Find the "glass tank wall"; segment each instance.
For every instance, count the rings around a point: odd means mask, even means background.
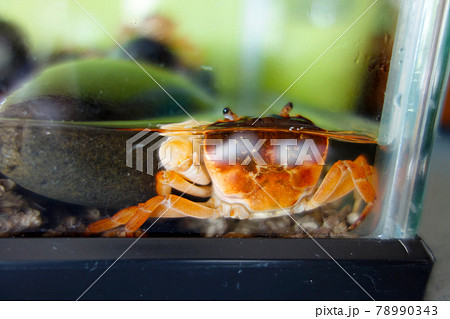
[[[0,1],[0,236],[109,236],[280,237],[293,238],[323,237],[350,238],[359,237],[402,238],[414,236],[422,213],[422,199],[440,99],[448,74],[448,1],[334,0],[276,1],[142,1],[131,0],[97,1]]]

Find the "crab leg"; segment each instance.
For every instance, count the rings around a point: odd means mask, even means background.
[[[341,164],[338,164],[339,168],[343,170],[340,180],[334,191],[329,196],[326,200],[326,202],[332,202],[344,196],[354,189],[355,189],[355,184],[351,174],[351,170],[359,173],[361,180],[359,184],[363,183],[362,187],[367,187],[373,189],[373,167],[367,164],[367,162],[364,156],[360,155],[354,162],[348,161],[342,161]],[[363,179],[368,179],[370,186],[367,186]],[[357,190],[361,195],[363,197],[361,193],[360,188],[356,187]],[[370,189],[365,191],[365,193],[370,192]],[[350,165],[353,169],[348,169]]]
[[[306,203],[307,209],[313,209],[323,204],[331,202],[344,196],[354,189],[356,189],[366,203],[366,206],[358,218],[349,228],[350,230],[358,226],[369,213],[373,207],[376,196],[374,188],[370,181],[373,179],[373,170],[371,166],[367,164],[365,157],[361,155],[354,161],[339,161],[334,164],[326,175],[322,183],[312,198]]]
[[[120,211],[110,218],[103,219],[91,224],[87,226],[86,230],[86,234],[90,234],[97,233],[112,229],[127,223],[130,218],[134,216],[137,212],[138,208],[137,206],[132,206],[134,207],[129,207],[124,209]]]
[[[125,224],[125,229],[126,233],[132,233],[139,229],[145,222],[148,218],[155,217],[173,218],[182,217],[191,217],[203,219],[213,217],[216,211],[214,208],[207,207],[199,203],[196,203],[182,197],[171,194],[166,196],[162,196],[160,195],[152,198],[145,203],[135,206],[123,209],[110,218],[103,219],[88,226],[86,230],[88,234],[106,231]]]
[[[167,195],[171,193],[172,188],[173,188],[187,194],[196,196],[201,197],[211,197],[211,186],[198,186],[193,184],[188,181],[180,174],[174,171],[160,171],[156,176],[156,188],[158,195]]]
[[[358,226],[366,217],[370,212],[374,206],[374,202],[376,198],[376,194],[373,186],[370,181],[374,176],[368,176],[368,172],[373,173],[372,169],[366,162],[365,166],[357,166],[354,162],[349,162],[355,166],[349,168],[352,179],[356,189],[367,204],[356,221],[348,228],[351,230]]]

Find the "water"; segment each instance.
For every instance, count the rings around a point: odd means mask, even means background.
[[[0,227],[2,236],[86,236],[86,227],[94,222],[113,215],[121,209],[157,196],[156,172],[180,166],[172,156],[161,165],[163,150],[173,140],[190,143],[195,140],[208,145],[204,148],[200,144],[197,169],[195,163],[197,149],[190,145],[172,150],[179,157],[197,170],[206,171],[214,186],[203,187],[200,182],[195,187],[211,188],[212,194],[204,197],[176,187],[171,191],[194,203],[216,208],[216,218],[199,219],[191,217],[179,218],[161,218],[148,232],[147,236],[206,236],[245,237],[254,236],[287,237],[354,237],[369,233],[347,230],[365,206],[357,192],[351,192],[342,198],[306,211],[299,204],[302,200],[311,197],[332,165],[339,160],[354,160],[362,154],[372,166],[377,142],[368,136],[347,132],[326,131],[305,122],[303,126],[295,125],[289,120],[274,118],[273,123],[264,120],[255,127],[242,124],[238,129],[225,122],[218,122],[214,125],[196,127],[164,126],[144,131],[128,151],[125,144],[141,130],[103,128],[69,124],[29,121],[2,121],[1,130],[0,171],[4,174],[0,205],[1,210]],[[234,195],[229,192],[243,180],[252,176],[263,186],[253,197],[236,187]],[[313,140],[325,165],[318,165],[312,146],[301,153],[306,140]],[[126,236],[123,226],[95,235],[108,236]],[[238,180],[229,184],[225,170],[233,169],[239,170]],[[217,145],[222,145],[224,152],[220,163],[212,156]],[[155,219],[149,218],[132,236],[140,235]],[[137,170],[138,148],[142,146],[142,172]],[[230,139],[236,136],[236,151],[230,150]],[[185,175],[189,186],[198,175]],[[126,158],[130,151],[132,156],[131,167],[126,166]],[[149,158],[152,158],[153,174],[148,174]],[[157,136],[147,144],[141,142],[153,134]],[[285,176],[296,176],[294,186]],[[266,200],[266,209],[256,202]],[[259,147],[256,138],[266,140]],[[222,144],[213,144],[210,140],[222,140]],[[297,165],[302,153],[303,165]],[[299,199],[290,198],[289,191]],[[291,143],[283,146],[280,140]],[[13,187],[10,179],[19,184]],[[233,161],[229,164],[223,165],[223,161]],[[259,163],[258,158],[264,159],[265,163]],[[300,180],[310,183],[301,185]],[[245,145],[242,138],[250,142]],[[309,173],[317,177],[311,179]],[[183,202],[182,209],[188,205]]]

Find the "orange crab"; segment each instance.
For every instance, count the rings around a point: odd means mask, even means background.
[[[289,116],[293,104],[288,102],[279,115],[257,119],[251,118],[239,118],[228,108],[223,109],[225,120],[205,126],[202,131],[202,148],[195,148],[195,142],[199,140],[199,134],[186,134],[187,129],[194,131],[194,125],[191,121],[164,126],[164,135],[170,136],[160,147],[159,154],[165,168],[156,175],[156,190],[158,195],[144,203],[123,209],[111,217],[96,222],[87,226],[87,233],[96,233],[106,231],[124,225],[126,234],[132,234],[142,226],[147,219],[156,217],[173,218],[182,217],[207,218],[228,217],[241,219],[274,217],[283,214],[295,214],[313,209],[336,200],[356,189],[366,204],[358,218],[348,229],[353,230],[369,213],[374,205],[376,195],[374,184],[375,171],[362,154],[353,161],[340,160],[333,164],[319,185],[318,184],[327,155],[329,139],[330,134],[302,116]],[[208,199],[206,202],[197,202],[181,197],[185,194]],[[171,193],[173,189],[183,193],[180,197]],[[185,130],[181,134],[179,129]]]

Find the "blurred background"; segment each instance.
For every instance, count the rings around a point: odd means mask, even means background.
[[[450,241],[450,234],[449,230],[450,220],[450,200],[448,196],[450,188],[450,171],[446,168],[450,158],[450,90],[448,87],[439,129],[433,150],[425,195],[423,212],[421,222],[417,233],[422,237],[432,250],[436,258],[436,260],[428,286],[425,298],[428,300],[450,300],[450,273],[448,270],[450,267],[450,251],[447,246]]]
[[[178,65],[197,71],[202,82],[215,93],[219,111],[225,105],[232,105],[239,114],[257,116],[270,105],[303,73],[307,71],[300,79],[271,110],[275,114],[288,101],[293,101],[305,116],[318,117],[319,124],[333,128],[337,124],[316,115],[319,110],[361,114],[375,121],[380,118],[398,12],[398,1],[380,0],[357,21],[351,25],[372,4],[373,0],[341,0],[275,1],[271,0],[213,1],[192,0],[187,3],[174,0],[159,1],[127,0],[98,1],[78,1],[104,28],[138,60],[145,60],[144,44],[135,39],[150,39],[163,45],[177,61]],[[17,37],[21,38],[35,70],[64,59],[98,57],[126,57],[106,33],[72,0],[52,1],[1,0],[0,5],[0,20],[17,29]],[[349,26],[353,26],[330,49],[329,47]],[[367,124],[367,130],[374,131],[377,127]]]

